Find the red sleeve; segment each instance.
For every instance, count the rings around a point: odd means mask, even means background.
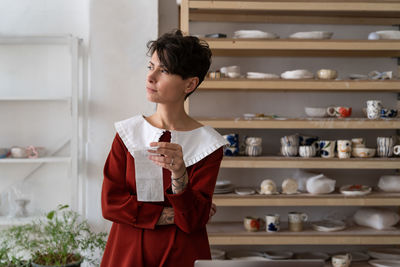
[[[209,219],[209,214],[211,206],[213,193],[223,155],[223,149],[219,148],[194,166],[189,174],[189,181],[184,191],[178,194],[171,194],[171,188],[167,188],[166,195],[174,209],[174,222],[183,232],[190,233],[205,227]]]
[[[104,167],[104,176],[102,188],[102,196],[101,200],[103,217],[106,219],[114,222],[128,224],[139,228],[154,229],[163,209],[162,205],[145,202],[137,201],[137,197],[128,186],[126,180],[126,174],[127,150],[118,134],[117,134],[114,140],[109,154]]]

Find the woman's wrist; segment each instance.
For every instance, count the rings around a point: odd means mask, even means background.
[[[182,175],[175,178],[173,177],[176,175],[171,175],[171,185],[173,194],[177,194],[182,192],[185,189],[188,182],[188,177],[186,167]]]

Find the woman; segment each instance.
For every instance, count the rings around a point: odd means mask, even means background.
[[[117,132],[104,168],[104,176],[102,192],[102,215],[113,223],[102,262],[101,267],[164,266],[193,266],[195,259],[211,259],[210,250],[205,226],[209,219],[213,192],[223,154],[222,148],[226,142],[213,128],[203,125],[187,115],[184,109],[184,101],[198,86],[203,80],[210,66],[211,52],[207,44],[200,42],[198,38],[184,35],[179,30],[164,35],[155,41],[148,42],[149,53],[151,57],[148,67],[146,86],[148,100],[157,103],[157,110],[152,116],[146,117],[139,115],[115,124]]]

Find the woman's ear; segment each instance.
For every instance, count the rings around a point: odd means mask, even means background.
[[[187,94],[195,90],[197,86],[199,83],[199,78],[197,77],[191,77],[187,79],[188,81],[186,85],[185,92]]]

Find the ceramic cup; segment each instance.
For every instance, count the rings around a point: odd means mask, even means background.
[[[299,149],[299,155],[302,157],[307,157],[305,158],[314,157],[316,154],[316,147],[313,145],[309,146],[300,146]]]
[[[239,135],[234,133],[230,133],[232,134],[222,135],[229,144],[225,146],[224,147],[224,155],[227,156],[235,156],[239,154]]]
[[[346,267],[350,266],[352,259],[352,258],[351,254],[347,253],[349,254],[341,254],[332,256],[332,263],[333,267]]]
[[[337,71],[332,69],[321,69],[317,71],[317,77],[320,79],[336,79],[338,75]]]
[[[380,117],[383,118],[393,118],[397,116],[398,112],[398,110],[394,109],[382,108],[381,110]]]
[[[290,157],[297,156],[299,147],[297,146],[292,146],[282,145],[281,148],[281,154],[286,157]]]
[[[367,103],[367,117],[370,119],[377,119],[380,117],[382,106],[382,102],[379,100],[368,100]]]
[[[266,231],[269,232],[278,232],[280,229],[280,215],[278,214],[269,214],[267,215],[266,216],[266,220],[265,218],[266,224]]]
[[[259,231],[263,225],[263,222],[261,218],[257,218],[249,216],[248,216],[244,218],[244,227],[247,231],[254,232]]]
[[[299,137],[296,133],[295,135],[284,136],[280,139],[282,147],[283,146],[294,146],[298,147],[299,145]]]
[[[393,152],[396,156],[400,156],[400,145],[397,145],[393,147]]]
[[[298,232],[302,231],[303,227],[303,222],[307,221],[308,219],[308,215],[304,213],[298,212],[289,212],[288,214],[289,230],[294,232]]]
[[[245,154],[249,156],[260,156],[262,153],[262,138],[260,137],[247,137],[245,140],[246,147],[245,148]]]
[[[365,139],[363,138],[353,138],[351,139],[352,145],[352,147],[365,147]]]
[[[14,158],[27,158],[28,156],[28,152],[26,148],[15,146],[10,149],[11,155]]]
[[[337,140],[337,145],[338,157],[341,158],[350,158],[351,156],[352,146],[352,142],[349,140]]]
[[[335,147],[336,141],[322,140],[318,142],[320,143],[319,144],[320,152],[321,157],[326,158],[331,158],[335,157]]]
[[[377,155],[380,157],[390,157],[393,155],[393,151],[394,141],[393,137],[377,137]]]
[[[337,106],[330,106],[332,107],[328,107],[327,110],[328,115],[332,117],[338,117],[343,118],[351,116],[352,110],[352,108],[351,107]]]

